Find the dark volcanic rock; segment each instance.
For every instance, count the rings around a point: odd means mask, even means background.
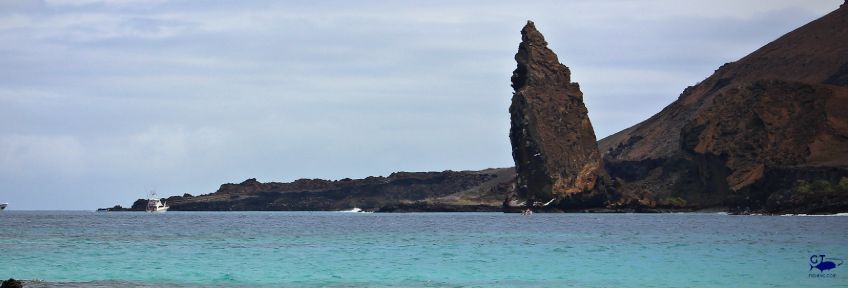
[[[714,207],[771,212],[789,211],[802,212],[843,211],[848,195],[835,188],[824,196],[795,195],[807,187],[837,187],[841,177],[848,176],[848,56],[848,8],[843,6],[835,11],[779,38],[736,62],[724,64],[711,76],[694,86],[685,89],[678,99],[648,120],[603,139],[599,143],[608,173],[623,183],[619,190],[624,196],[619,204],[635,202],[651,207],[672,203],[699,208]],[[814,205],[803,199],[817,199]],[[820,183],[811,186],[803,183]]]
[[[511,120],[510,138],[517,174],[518,196],[531,200],[544,201],[586,192],[595,195],[605,196],[597,191],[605,189],[603,182],[606,174],[602,166],[602,159],[596,143],[596,138],[583,99],[583,95],[578,84],[571,81],[569,68],[559,62],[557,55],[547,47],[547,43],[541,33],[536,30],[533,22],[529,21],[521,31],[522,41],[515,57],[517,67],[512,76],[512,86],[515,90],[510,108]],[[600,197],[600,202],[589,206],[603,205],[604,197]]]
[[[0,284],[0,288],[21,288],[24,286],[23,285],[21,281],[10,278],[10,279],[3,281],[1,285]]]
[[[131,206],[131,208],[129,208],[129,211],[146,211],[147,206],[150,200],[146,199],[137,199]]]
[[[384,212],[393,211],[491,211],[500,209],[501,201],[512,189],[507,189],[515,178],[511,168],[476,171],[410,172],[396,172],[387,177],[369,177],[362,179],[323,180],[319,179],[301,179],[286,183],[273,182],[263,183],[251,178],[239,184],[223,184],[215,193],[187,197],[173,196],[166,199],[171,211],[333,211],[346,210],[356,207],[368,211],[380,210]],[[147,202],[143,199],[139,199],[130,210],[142,209]]]

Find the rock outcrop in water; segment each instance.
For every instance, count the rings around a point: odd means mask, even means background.
[[[650,119],[603,139],[599,143],[608,173],[624,183],[619,191],[625,195],[619,205],[698,207],[724,207],[739,211],[760,211],[770,213],[818,213],[848,210],[848,87],[848,8],[844,5],[835,11],[779,38],[736,62],[725,64],[706,80],[684,90],[678,99]]]
[[[1,285],[0,283],[0,288],[21,288],[24,286],[23,285],[22,281],[16,280],[12,278],[9,279],[1,282],[3,283]]]
[[[532,203],[537,201],[544,202],[557,199],[554,204],[567,204],[573,208],[580,206],[600,206],[606,199],[606,177],[593,128],[583,101],[583,95],[578,84],[572,82],[570,69],[559,62],[557,55],[547,47],[547,43],[532,21],[528,21],[525,27],[521,30],[522,40],[515,58],[517,65],[511,79],[514,92],[510,108],[511,122],[510,136],[513,157],[516,165],[518,196]],[[562,201],[568,197],[571,201]]]
[[[398,212],[429,211],[500,211],[502,198],[511,191],[515,176],[511,168],[501,168],[478,171],[396,172],[387,177],[369,177],[362,179],[325,180],[321,179],[301,179],[287,183],[271,182],[263,183],[251,178],[238,184],[224,184],[214,193],[195,196],[188,195],[171,197],[164,199],[170,206],[170,211],[338,211],[351,209],[355,207],[367,211]],[[148,200],[139,199],[132,206],[132,211],[144,211]]]

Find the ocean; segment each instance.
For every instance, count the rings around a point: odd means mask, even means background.
[[[126,212],[75,212],[7,211],[0,213],[0,278],[33,279],[27,287],[848,287],[848,264],[820,271],[814,263],[848,260],[848,217],[733,216],[718,214],[535,214],[530,216],[496,213],[429,213],[383,214],[326,212],[169,212],[161,214]]]

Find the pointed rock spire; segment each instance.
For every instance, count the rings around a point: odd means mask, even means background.
[[[518,66],[511,77],[514,92],[510,109],[511,119],[510,138],[518,176],[517,185],[519,197],[546,202],[553,198],[561,198],[575,193],[597,191],[600,178],[605,176],[594,132],[582,99],[583,95],[578,84],[570,82],[570,69],[559,62],[555,53],[549,49],[543,35],[538,31],[532,21],[528,21],[521,31],[522,40],[515,58]]]
[[[527,43],[544,47],[546,47],[548,43],[545,41],[544,37],[536,28],[534,22],[528,20],[526,25],[524,27],[521,32],[522,36],[522,43]]]
[[[514,72],[512,78],[512,87],[517,91],[525,85],[542,86],[562,86],[563,83],[570,84],[570,72],[569,68],[559,63],[557,56],[554,52],[549,49],[543,35],[536,29],[533,21],[528,21],[521,31],[522,37],[522,41],[519,45],[519,49],[515,57],[518,67]]]

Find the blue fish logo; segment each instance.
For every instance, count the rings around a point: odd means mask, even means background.
[[[814,268],[820,270],[820,274],[821,273],[827,270],[835,269],[837,267],[842,265],[844,261],[842,259],[830,258],[825,258],[825,255],[812,255],[810,258],[810,267],[809,271],[812,271]]]

